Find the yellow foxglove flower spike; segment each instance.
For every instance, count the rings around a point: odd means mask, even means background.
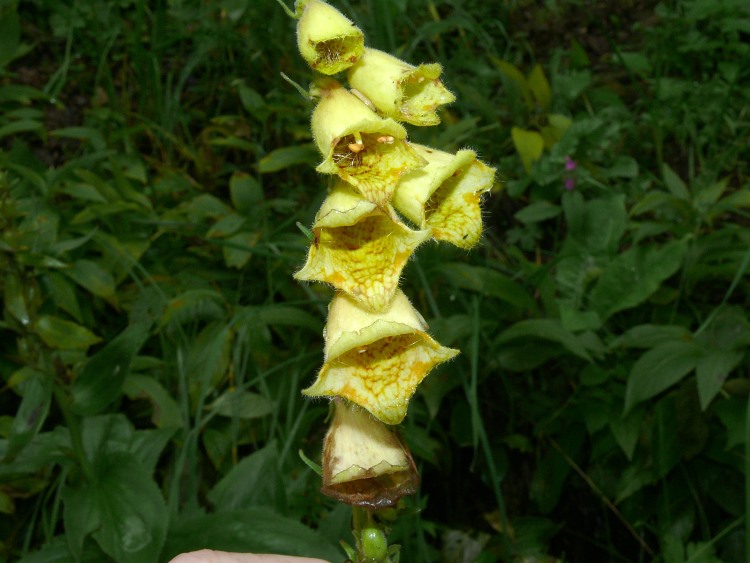
[[[462,248],[471,248],[479,241],[482,231],[482,218],[480,204],[481,194],[492,188],[495,170],[476,159],[476,152],[469,150],[459,150],[455,155],[420,145],[411,144],[412,148],[428,162],[426,166],[405,176],[394,193],[393,204],[399,212],[421,228],[431,228],[435,239],[446,241]]]
[[[320,0],[297,0],[295,7],[298,19],[297,30],[297,40],[299,51],[307,63],[315,70],[327,75],[335,74],[349,68],[360,58],[364,51],[364,36],[361,30],[335,8]]]
[[[396,292],[401,271],[416,247],[432,236],[429,230],[413,231],[401,222],[388,205],[388,213],[373,203],[366,200],[340,179],[334,186],[318,213],[313,228],[315,239],[309,250],[307,261],[303,268],[295,274],[295,279],[327,282],[350,295],[364,307],[377,312],[387,307]]]
[[[406,142],[406,129],[392,119],[380,117],[357,97],[331,78],[316,84],[316,93],[321,98],[312,114],[312,130],[314,139],[324,159],[316,169],[320,173],[334,174],[355,187],[366,199],[382,207],[390,201],[395,187],[402,175],[427,164]]]
[[[416,67],[389,54],[375,49],[365,48],[365,52],[356,64],[348,70],[348,79],[350,86],[363,94],[383,115],[418,126],[428,126],[440,124],[437,107],[456,101],[455,95],[448,91],[439,79],[442,72],[442,65],[435,63],[423,64]]]
[[[344,293],[338,293],[331,303],[325,333],[325,363],[313,385],[302,392],[310,396],[338,396],[360,405],[385,424],[399,424],[406,415],[409,400],[420,383],[434,367],[458,354],[458,350],[443,347],[428,335],[426,322],[399,289],[386,310],[380,313],[369,312]]]
[[[395,433],[364,410],[342,399],[335,399],[334,404],[335,411],[332,423],[326,435],[323,451],[323,493],[347,504],[372,508],[382,508],[395,505],[403,496],[415,493],[420,482],[410,451]]]

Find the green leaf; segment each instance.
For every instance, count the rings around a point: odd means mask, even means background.
[[[459,288],[477,292],[483,295],[497,298],[522,309],[536,309],[536,303],[521,285],[514,281],[504,274],[486,267],[474,266],[458,262],[449,262],[441,265],[435,269],[436,275]]]
[[[527,338],[547,340],[561,344],[566,349],[573,354],[587,361],[592,362],[591,358],[579,339],[575,335],[564,329],[559,320],[555,319],[529,319],[518,322],[503,332],[497,342],[500,344],[514,340]]]
[[[101,548],[116,561],[123,563],[142,563],[146,561],[157,561],[165,539],[168,520],[168,511],[159,488],[133,454],[125,452],[114,452],[108,454],[97,466],[93,481],[76,488],[66,487],[63,493],[65,527],[73,553],[80,555],[84,539],[91,533]]]
[[[632,460],[641,430],[644,412],[642,409],[637,409],[630,412],[628,415],[611,419],[609,424],[612,434],[629,461]]]
[[[259,160],[258,169],[260,173],[267,173],[276,172],[290,167],[304,164],[311,165],[315,165],[320,158],[318,151],[313,143],[301,145],[284,147],[274,150]]]
[[[236,465],[219,481],[207,496],[219,512],[229,511],[258,506],[276,506],[284,503],[283,497],[284,493],[278,469],[278,449],[275,442],[271,442],[259,450],[246,457]]]
[[[249,215],[258,209],[257,206],[263,201],[264,197],[263,191],[257,180],[250,175],[246,173],[238,171],[231,176],[229,183],[231,200],[234,207],[238,212],[244,215]]]
[[[6,460],[14,457],[38,434],[48,415],[51,400],[53,385],[53,378],[28,366],[21,369],[22,375],[17,372],[12,376],[11,380],[18,378],[23,380],[18,386],[22,399],[20,405],[11,425],[7,449],[5,453]]]
[[[602,274],[590,295],[590,306],[598,312],[603,321],[615,313],[638,305],[644,301],[659,288],[662,282],[674,274],[681,266],[687,247],[685,241],[673,241],[660,248],[646,247],[634,247],[616,257]]]
[[[272,413],[274,408],[273,401],[262,395],[246,391],[227,390],[217,399],[205,408],[227,417],[246,419],[260,418]]]
[[[690,194],[686,184],[665,162],[662,167],[662,175],[664,183],[671,194],[678,198],[686,200],[690,200]]]
[[[209,238],[220,238],[227,237],[233,234],[243,227],[246,221],[246,218],[240,215],[232,213],[221,219],[211,226],[206,235]]]
[[[512,81],[517,87],[529,111],[533,109],[533,104],[530,87],[526,78],[520,70],[510,62],[494,57],[490,57],[492,61],[506,78]]]
[[[14,121],[0,127],[0,139],[8,136],[26,132],[43,132],[44,128],[43,124],[34,120],[24,119],[22,120]]]
[[[557,216],[561,213],[562,208],[550,202],[544,201],[540,201],[530,204],[519,211],[513,216],[518,220],[523,223],[527,224],[540,222]]]
[[[132,360],[148,337],[151,324],[146,322],[130,325],[103,348],[90,358],[73,382],[71,391],[74,412],[83,415],[91,415],[99,413],[108,405],[119,397],[123,383],[128,374]]]
[[[223,257],[227,267],[240,269],[247,265],[252,257],[252,249],[256,244],[260,236],[258,233],[242,231],[228,237],[223,241],[222,246]]]
[[[269,553],[319,558],[336,563],[343,563],[344,557],[337,546],[331,543],[315,532],[297,521],[279,515],[270,509],[261,507],[250,509],[227,511],[209,515],[202,515],[176,522],[170,528],[165,547],[160,559],[166,561],[180,553],[202,549],[210,549],[235,552]]]
[[[738,366],[744,356],[744,352],[728,350],[715,349],[707,351],[705,355],[699,359],[696,368],[696,374],[699,398],[700,398],[701,409],[705,410],[713,399],[720,391],[724,382],[731,371]]]
[[[682,340],[686,341],[692,339],[692,335],[690,331],[684,327],[679,325],[664,325],[645,324],[635,326],[629,329],[612,343],[612,348],[618,347],[631,348],[652,348],[657,345],[670,342]]]
[[[122,391],[131,399],[138,399],[145,398],[151,402],[153,409],[151,420],[157,428],[174,428],[182,426],[182,414],[176,401],[164,387],[154,378],[143,375],[131,373],[124,381]]]
[[[677,341],[658,345],[644,353],[633,366],[628,379],[625,398],[625,413],[629,412],[636,404],[648,400],[677,383],[696,367],[701,356],[701,348],[694,342]]]
[[[33,326],[33,329],[48,346],[59,349],[85,349],[102,340],[97,336],[82,326],[55,316],[45,315],[39,318]]]
[[[548,81],[541,66],[537,64],[532,69],[528,77],[528,84],[532,94],[536,101],[542,109],[546,111],[550,106],[552,95]]]
[[[516,127],[512,127],[511,134],[514,145],[521,159],[524,168],[527,173],[531,173],[533,163],[541,157],[544,149],[544,140],[541,134],[535,131],[529,131]]]
[[[65,274],[82,287],[97,296],[102,298],[115,307],[119,307],[115,289],[115,281],[112,273],[106,270],[97,263],[89,260],[76,260],[69,269],[64,270]]]
[[[14,58],[19,47],[21,27],[20,20],[14,2],[9,9],[5,4],[0,11],[0,70]]]
[[[4,273],[4,301],[6,309],[23,325],[27,325],[30,321],[29,313],[27,307],[22,284],[17,273],[12,271]]]

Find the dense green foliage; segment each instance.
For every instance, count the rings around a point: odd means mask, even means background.
[[[404,283],[440,343],[462,349],[462,356],[429,376],[413,401],[403,430],[422,472],[422,492],[408,503],[388,539],[403,544],[403,561],[587,561],[738,562],[746,558],[748,436],[750,267],[750,10],[745,0],[622,1],[481,2],[474,0],[333,1],[363,28],[370,44],[414,62],[442,61],[445,82],[458,96],[438,127],[415,131],[415,140],[451,151],[468,145],[499,170],[498,185],[486,202],[486,235],[480,248],[469,253],[427,245],[407,267]],[[342,561],[338,539],[349,539],[349,510],[318,494],[319,479],[297,453],[317,459],[328,405],[299,396],[322,362],[322,330],[330,289],[293,282],[309,242],[294,222],[309,225],[323,197],[307,122],[310,106],[279,74],[280,70],[303,84],[310,78],[293,45],[294,24],[273,0],[27,2],[0,2],[0,378],[0,559],[29,561],[160,561],[197,547],[304,554]]]

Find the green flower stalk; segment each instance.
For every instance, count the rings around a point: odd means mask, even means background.
[[[385,116],[419,126],[437,125],[441,122],[436,110],[441,106],[453,102],[455,97],[442,83],[439,78],[442,72],[442,66],[436,63],[422,64],[416,67],[389,54],[372,48],[366,48],[361,58],[348,72],[348,80],[350,85],[364,96]]]
[[[311,122],[314,140],[324,159],[316,168],[318,172],[336,175],[356,188],[365,198],[382,207],[388,204],[399,180],[405,173],[423,166],[427,163],[406,143],[406,130],[393,119],[380,117],[356,96],[331,78],[318,83],[315,89],[320,99],[313,113]]]
[[[321,0],[297,0],[295,7],[298,19],[297,30],[297,42],[300,53],[307,63],[315,70],[327,75],[332,75],[345,70],[357,62],[364,52],[364,36],[360,29],[336,9]]]
[[[381,311],[389,305],[397,289],[401,272],[409,258],[419,244],[430,238],[430,230],[411,230],[400,221],[390,205],[384,210],[355,192],[349,185],[339,180],[334,185],[318,213],[313,228],[315,239],[309,250],[307,261],[302,269],[295,274],[297,280],[315,280],[329,283],[353,297],[363,307],[373,311]]]
[[[396,433],[362,409],[338,397],[334,402],[334,417],[325,439],[323,451],[323,493],[347,504],[375,509],[393,506],[404,496],[415,493],[420,480],[411,454]]]
[[[350,297],[343,293],[337,294],[329,308],[328,320],[325,330],[325,362],[314,384],[302,392],[309,396],[342,397],[364,408],[383,423],[394,425],[400,423],[406,415],[409,400],[420,383],[434,367],[456,356],[459,350],[443,347],[427,334],[427,323],[399,289],[388,309],[381,313],[372,313],[362,308]]]
[[[393,203],[397,210],[419,227],[430,229],[435,239],[445,241],[462,248],[471,248],[479,241],[482,232],[481,195],[491,189],[496,171],[478,160],[473,150],[459,150],[455,155],[425,146],[411,144],[412,149],[428,162],[426,166],[405,176],[399,184],[394,194]]]

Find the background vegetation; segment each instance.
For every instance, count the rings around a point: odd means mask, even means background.
[[[437,60],[445,65],[445,83],[459,96],[439,127],[415,131],[414,139],[448,150],[469,146],[498,168],[498,185],[486,202],[486,233],[482,247],[469,253],[427,245],[408,266],[404,283],[440,341],[464,353],[425,380],[403,429],[423,474],[422,488],[392,529],[406,561],[658,561],[668,563],[747,562],[748,398],[750,219],[750,8],[745,0],[588,1],[342,0],[334,3],[363,27],[370,44],[415,62]],[[349,511],[318,494],[319,478],[300,461],[298,449],[317,460],[328,406],[299,396],[323,361],[321,332],[330,290],[294,282],[290,276],[303,262],[308,242],[294,222],[309,226],[326,190],[312,169],[318,159],[308,134],[308,103],[278,76],[281,70],[304,85],[310,78],[294,47],[294,25],[273,0],[91,0],[70,3],[0,1],[0,377],[0,558],[25,561],[164,561],[180,551],[202,547],[308,554],[341,562],[337,541],[348,537]]]

